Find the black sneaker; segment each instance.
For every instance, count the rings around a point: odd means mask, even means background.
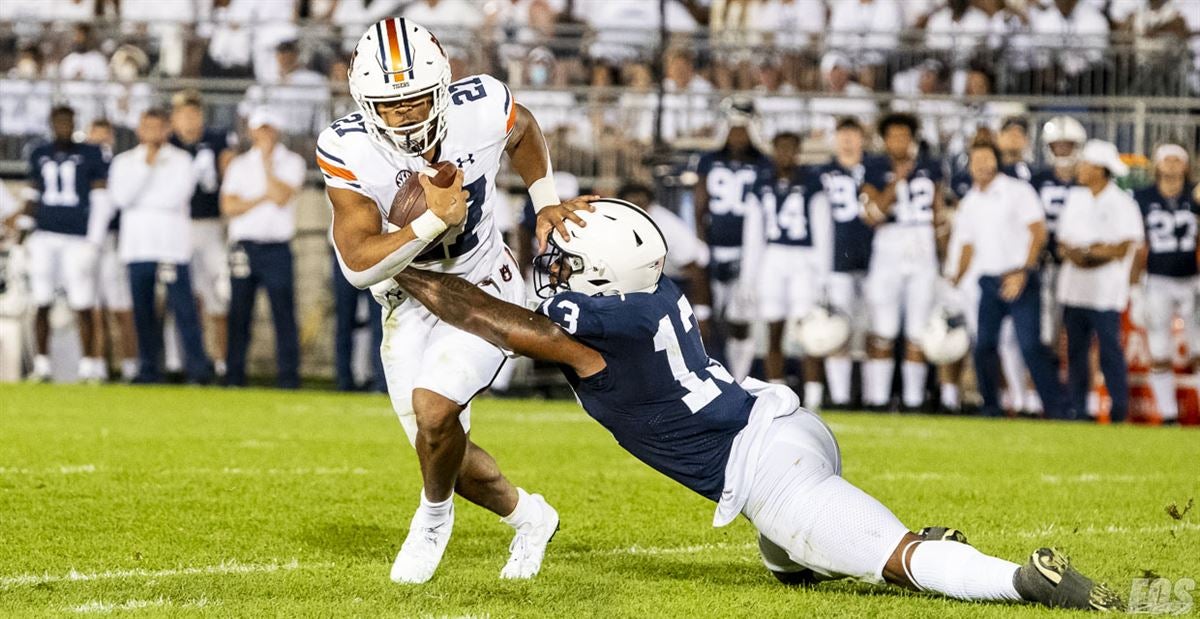
[[[1025,600],[1057,608],[1124,612],[1125,604],[1117,593],[1105,585],[1096,583],[1072,567],[1067,556],[1052,548],[1041,548],[1034,552],[1027,563],[1019,568],[1014,576],[1014,587]]]

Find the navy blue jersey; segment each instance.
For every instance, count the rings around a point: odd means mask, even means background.
[[[785,176],[779,176],[773,164],[761,170],[753,190],[762,209],[767,243],[774,244],[811,247],[813,243],[811,209],[812,198],[822,190],[819,172],[808,166],[796,166]]]
[[[87,232],[90,209],[90,191],[96,183],[106,181],[108,169],[98,146],[75,143],[65,146],[52,143],[37,148],[31,153],[29,179],[31,186],[41,194],[35,216],[37,228],[46,231],[85,236]]]
[[[562,293],[544,302],[539,309],[571,335],[600,353],[607,367],[598,374],[580,380],[569,368],[562,368],[586,412],[612,433],[619,444],[642,462],[711,500],[719,500],[724,484],[724,472],[734,438],[746,426],[755,398],[740,387],[720,364],[707,356],[691,306],[676,286],[664,277],[655,292],[591,297],[575,292]]]
[[[1061,262],[1057,256],[1056,239],[1057,218],[1065,205],[1070,189],[1077,185],[1072,181],[1063,181],[1056,176],[1052,167],[1048,167],[1034,173],[1031,183],[1040,196],[1044,212],[1047,232],[1046,252],[1054,263]]]
[[[1143,215],[1148,253],[1146,267],[1149,274],[1173,277],[1190,277],[1198,274],[1197,259],[1197,240],[1200,209],[1193,196],[1194,187],[1190,185],[1185,186],[1181,195],[1170,198],[1163,197],[1155,184],[1133,192]]]
[[[973,179],[968,169],[963,167],[952,175],[950,183],[950,188],[956,200],[961,200],[973,185]],[[1000,172],[1011,177],[1032,183],[1032,172],[1026,162],[1019,162],[1013,165],[1004,165],[1000,166]]]
[[[896,200],[889,212],[885,223],[906,226],[932,226],[934,214],[934,203],[937,185],[943,178],[941,164],[936,159],[918,159],[913,170],[904,181],[896,184]],[[893,179],[892,162],[886,157],[870,161],[866,168],[864,182],[881,192]]]
[[[709,198],[707,219],[704,223],[708,245],[719,247],[740,247],[742,243],[742,233],[746,199],[757,181],[760,169],[770,164],[769,160],[759,154],[746,161],[732,159],[722,151],[704,154],[699,160],[696,170],[705,186]]]
[[[171,135],[170,143],[192,154],[197,178],[197,184],[191,200],[191,218],[196,219],[211,219],[220,217],[219,198],[220,183],[221,179],[218,164],[220,154],[229,148],[227,133],[205,129],[199,141],[189,144],[183,143],[176,134]]]
[[[824,192],[829,203],[833,224],[833,271],[838,272],[865,271],[869,266],[874,230],[861,218],[862,212],[859,197],[865,177],[866,161],[847,170],[834,157],[830,162],[818,168]]]

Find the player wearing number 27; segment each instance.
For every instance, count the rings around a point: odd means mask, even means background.
[[[451,83],[449,61],[433,33],[405,18],[387,18],[371,26],[357,43],[348,73],[351,93],[359,109],[339,119],[319,135],[316,152],[333,208],[332,235],[338,261],[348,281],[360,288],[371,287],[384,307],[382,355],[389,393],[396,413],[420,460],[424,489],[408,535],[393,565],[390,578],[397,583],[422,583],[432,578],[450,538],[454,519],[452,497],[455,492],[498,515],[516,531],[502,578],[530,578],[539,571],[545,548],[558,526],[558,513],[542,498],[515,487],[503,476],[489,454],[469,440],[471,398],[486,389],[506,359],[502,349],[440,321],[413,300],[390,290],[392,277],[413,262],[425,269],[456,274],[503,300],[522,305],[526,294],[520,271],[502,241],[493,218],[497,175],[504,152],[527,185],[538,215],[538,234],[542,238],[578,208],[586,208],[586,201],[561,205],[554,189],[546,144],[535,120],[499,80],[480,74]],[[385,220],[400,185],[412,174],[444,160],[460,168],[450,191],[430,197],[428,176],[419,174],[429,209],[400,229]]]

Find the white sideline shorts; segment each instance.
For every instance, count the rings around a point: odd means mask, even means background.
[[[57,290],[61,288],[65,291],[68,305],[72,310],[82,310],[95,307],[97,299],[97,251],[83,236],[36,230],[25,240],[29,259],[28,268],[31,298],[35,306],[44,307],[52,304]]]
[[[774,572],[793,572],[807,568],[828,579],[849,577],[867,582],[881,583],[883,567],[908,530],[886,507],[841,477],[840,452],[831,431],[816,414],[803,409],[795,414],[772,421],[771,439],[762,449],[754,481],[743,511],[759,532],[760,553],[765,565]]]
[[[813,308],[822,292],[821,267],[816,251],[810,247],[769,244],[765,247],[759,272],[753,275],[756,279],[758,307],[758,317],[768,323],[801,318]]]
[[[231,290],[228,249],[224,227],[219,218],[192,220],[191,227],[193,250],[191,265],[191,274],[194,293],[200,298],[204,313],[208,315],[224,315],[228,313]]]
[[[872,335],[893,341],[899,334],[902,320],[908,341],[915,341],[926,327],[934,305],[935,288],[938,277],[936,256],[932,230],[923,235],[924,227],[911,229],[882,229],[876,234],[865,287]],[[886,232],[901,233],[886,236]]]
[[[397,306],[383,315],[383,335],[381,353],[389,394],[395,411],[411,444],[415,444],[418,427],[412,404],[412,392],[416,387],[435,392],[465,407],[459,417],[464,430],[470,432],[470,399],[489,386],[506,360],[505,352],[482,339],[442,322],[412,298],[406,298]],[[526,307],[526,289],[518,267],[505,249],[497,258],[483,261],[469,273],[460,276],[500,299]]]
[[[1186,340],[1191,347],[1200,341],[1200,325],[1196,324],[1195,316],[1197,288],[1200,284],[1195,277],[1170,277],[1147,274],[1145,288],[1146,316],[1146,329],[1151,358],[1160,360],[1174,358],[1173,349],[1172,324],[1176,315],[1184,320]],[[1192,351],[1193,356],[1197,355],[1197,351]]]
[[[119,258],[117,247],[117,234],[110,231],[106,236],[104,243],[100,250],[100,255],[98,265],[98,283],[97,298],[100,306],[111,311],[123,312],[132,310],[132,302],[128,271],[126,266]]]

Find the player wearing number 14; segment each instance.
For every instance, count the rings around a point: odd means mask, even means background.
[[[471,398],[487,388],[506,359],[503,350],[438,320],[413,300],[389,292],[390,278],[413,262],[426,269],[456,274],[507,301],[522,304],[526,293],[520,274],[494,223],[496,179],[504,153],[530,189],[542,233],[571,215],[571,205],[561,205],[553,189],[547,146],[535,120],[503,83],[487,75],[473,75],[451,84],[449,61],[434,34],[405,18],[388,18],[370,26],[357,43],[348,73],[350,90],[359,110],[337,120],[318,137],[316,154],[334,212],[332,235],[339,264],[348,281],[360,288],[371,287],[384,307],[382,357],[391,403],[421,463],[423,493],[406,538],[391,570],[391,580],[400,583],[424,583],[434,576],[450,537],[454,522],[453,493],[495,513],[516,530],[502,578],[530,578],[538,572],[546,546],[558,526],[558,515],[543,498],[515,487],[501,474],[492,456],[469,440]],[[429,209],[400,228],[386,221],[401,184],[418,173]],[[438,162],[454,163],[459,171],[449,190],[430,195],[429,179],[421,171]]]

